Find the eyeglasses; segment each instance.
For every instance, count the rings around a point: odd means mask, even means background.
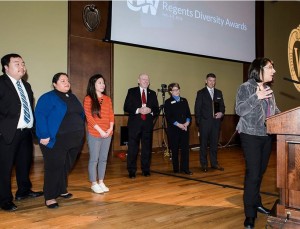
[[[172,89],[173,92],[179,91],[181,89]]]
[[[270,69],[268,70],[273,70],[274,69],[273,65],[268,65],[270,66],[265,66],[262,68]]]

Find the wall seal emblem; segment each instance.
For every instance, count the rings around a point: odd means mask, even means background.
[[[300,72],[300,57],[299,53],[300,49],[300,25],[296,28],[298,29],[293,29],[290,34],[288,44],[288,60],[290,73],[292,80],[297,81],[299,82]],[[294,85],[299,92],[300,92],[300,84],[294,83]]]
[[[83,10],[83,20],[84,24],[88,31],[92,32],[96,30],[98,27],[100,23],[101,17],[100,13],[94,4],[90,4],[92,5],[86,5]]]

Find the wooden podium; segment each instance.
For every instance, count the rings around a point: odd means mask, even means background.
[[[277,134],[277,188],[279,188],[279,194],[280,198],[278,203],[277,203],[275,216],[268,216],[268,223],[273,225],[272,228],[300,228],[300,107],[275,115],[267,119],[267,132],[270,134]]]

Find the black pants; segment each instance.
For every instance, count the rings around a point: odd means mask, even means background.
[[[68,134],[57,135],[55,144],[53,148],[49,148],[41,144],[40,145],[41,150],[44,158],[44,194],[45,200],[56,199],[59,195],[67,193],[68,179],[68,175],[72,168],[82,147],[83,139],[84,134],[83,131],[76,131],[78,132],[66,133]]]
[[[217,156],[218,145],[220,129],[221,120],[219,119],[210,119],[206,120],[202,119],[200,123],[200,129],[199,127],[200,137],[200,163],[202,167],[204,166],[208,166],[207,155],[207,151],[208,141],[210,146],[209,150],[210,162],[211,166],[215,166],[218,165]]]
[[[150,120],[147,119],[146,121],[141,121],[133,123],[131,123],[128,127],[128,146],[127,165],[127,169],[129,173],[135,173],[137,170],[137,154],[138,156],[140,141],[141,143],[141,168],[143,172],[150,172],[151,157],[152,147],[152,136],[153,128],[152,119]]]
[[[261,201],[260,190],[262,179],[267,167],[269,160],[270,155],[272,148],[272,140],[271,136],[261,136],[249,135],[241,133],[240,137],[245,159],[246,171],[245,169],[244,192],[244,211],[246,217],[256,217],[256,208],[262,205]]]
[[[30,129],[24,129],[22,130],[18,129],[11,144],[7,144],[0,135],[0,205],[13,200],[13,196],[11,190],[11,175],[14,163],[16,170],[16,177],[18,188],[16,195],[20,196],[28,193],[32,186],[29,176],[31,166],[33,157],[33,147],[32,134]]]
[[[170,126],[172,127],[168,127],[168,136],[169,146],[171,150],[172,154],[172,158],[173,170],[176,171],[180,171],[178,170],[185,171],[189,171],[189,131],[185,131],[175,126]],[[179,165],[179,149],[181,150],[180,161],[180,168]]]

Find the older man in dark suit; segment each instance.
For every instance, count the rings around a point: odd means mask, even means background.
[[[30,84],[20,79],[25,75],[26,71],[25,64],[21,56],[17,54],[8,54],[1,58],[2,71],[4,75],[0,76],[0,205],[1,209],[8,211],[13,211],[17,209],[17,207],[13,202],[13,196],[11,190],[11,174],[14,163],[16,167],[16,177],[18,188],[15,198],[17,200],[21,200],[30,197],[37,197],[42,195],[42,192],[35,192],[31,190],[32,185],[29,176],[33,153],[33,145],[31,129],[33,126],[34,121],[32,109],[33,105],[33,93]]]
[[[217,169],[222,171],[225,169],[220,166],[217,160],[217,152],[221,120],[225,112],[225,107],[223,98],[222,91],[215,88],[216,81],[216,77],[214,73],[209,73],[206,77],[206,87],[198,91],[195,103],[195,113],[197,124],[199,125],[200,139],[200,162],[202,169],[202,171],[207,172],[208,170],[207,151],[208,141],[210,148],[210,164],[212,169]]]
[[[159,109],[156,93],[148,88],[150,83],[149,76],[143,73],[139,75],[138,82],[139,86],[129,89],[125,100],[124,107],[124,111],[129,114],[128,123],[128,144],[127,165],[127,169],[129,173],[129,178],[135,178],[137,169],[137,155],[138,155],[140,140],[141,142],[141,163],[142,175],[147,177],[150,176],[151,153],[152,149],[153,118],[158,115]]]

